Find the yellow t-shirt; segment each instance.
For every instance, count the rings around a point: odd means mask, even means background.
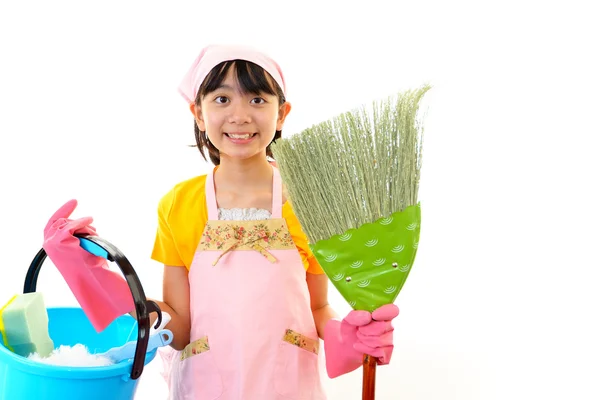
[[[196,250],[208,218],[205,191],[206,174],[179,183],[160,200],[158,210],[158,227],[152,255],[152,259],[164,264],[174,266],[184,266],[189,270]],[[282,215],[286,222],[291,235],[298,250],[307,272],[314,274],[320,274],[324,273],[310,249],[308,245],[308,241],[290,205],[287,201],[282,207]]]

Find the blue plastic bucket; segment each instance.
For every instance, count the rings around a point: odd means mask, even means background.
[[[132,294],[138,319],[125,315],[116,319],[105,329],[98,334],[81,308],[48,308],[49,326],[49,334],[56,348],[62,345],[73,346],[77,344],[85,345],[92,354],[101,353],[137,339],[136,351],[134,359],[104,367],[70,367],[53,365],[33,361],[9,351],[0,340],[0,400],[133,400],[139,380],[145,365],[152,361],[156,355],[156,349],[146,353],[150,331],[149,312],[158,313],[157,326],[161,323],[160,309],[155,302],[147,300],[137,274],[125,256],[112,244],[96,236],[80,236],[81,246],[91,253],[115,262],[123,272]],[[27,273],[24,286],[24,293],[34,292],[41,266],[46,258],[45,250],[41,249],[32,262]]]
[[[0,400],[7,400],[81,400],[133,400],[139,380],[130,378],[133,360],[105,367],[70,367],[50,365],[33,361],[13,353],[0,344]],[[101,333],[97,333],[83,312],[81,308],[48,308],[49,332],[57,349],[60,345],[74,346],[79,343],[87,346],[91,353],[99,353],[124,344],[137,338],[137,321],[129,316],[121,316]],[[151,362],[156,355],[156,349],[147,354],[145,364]]]

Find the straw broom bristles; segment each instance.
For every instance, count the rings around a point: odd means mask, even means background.
[[[372,110],[364,107],[348,112],[316,125],[286,139],[281,139],[272,145],[272,150],[287,188],[293,208],[310,242],[315,243],[390,215],[417,203],[422,155],[422,127],[418,118],[420,100],[431,87],[426,84],[419,89],[406,91],[373,104]]]

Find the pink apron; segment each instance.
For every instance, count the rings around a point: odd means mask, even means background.
[[[206,198],[208,210],[208,221],[195,254],[189,275],[191,312],[191,342],[183,351],[175,353],[169,377],[172,400],[322,400],[326,398],[321,384],[318,358],[319,341],[311,310],[304,266],[282,216],[282,191],[279,171],[273,167],[273,192],[272,219],[256,221],[219,221],[212,173],[206,177]]]

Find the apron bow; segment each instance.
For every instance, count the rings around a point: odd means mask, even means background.
[[[274,263],[278,260],[262,245],[261,241],[265,242],[268,237],[266,233],[259,234],[259,233],[253,235],[245,240],[242,233],[234,229],[234,234],[235,242],[234,242],[220,254],[218,258],[214,261],[212,265],[215,266],[223,256],[229,252],[241,247],[247,246],[263,255],[268,260],[272,263]]]

